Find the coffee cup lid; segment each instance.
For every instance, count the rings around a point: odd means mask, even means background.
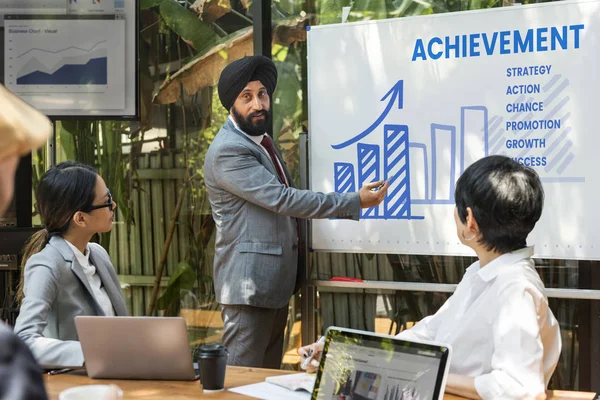
[[[198,354],[201,356],[220,356],[228,354],[227,350],[224,346],[220,345],[202,345],[199,349]]]

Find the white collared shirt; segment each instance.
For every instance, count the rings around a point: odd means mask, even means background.
[[[66,242],[72,250],[77,260],[81,266],[91,288],[94,296],[106,316],[114,316],[115,314],[111,301],[102,285],[102,281],[97,273],[96,268],[90,261],[90,250],[86,245],[85,254],[81,253],[81,251],[68,241],[66,240]]]
[[[267,156],[269,160],[271,160],[271,156],[265,147],[261,144],[263,137],[267,135],[267,132],[259,136],[255,136],[249,135],[241,129],[231,115],[227,116],[231,121],[236,129],[250,139],[260,147]],[[275,157],[280,169],[282,171],[285,171],[278,158],[279,157]],[[290,186],[286,176],[284,172],[285,185]]]
[[[426,317],[412,328],[398,334],[398,338],[440,342],[452,346],[451,373],[475,377],[475,386],[478,393],[483,399],[529,399],[544,391],[557,364],[561,350],[560,328],[548,305],[544,292],[544,286],[536,270],[532,258],[534,248],[528,247],[500,256],[482,268],[477,261],[469,267],[454,293],[435,315]]]

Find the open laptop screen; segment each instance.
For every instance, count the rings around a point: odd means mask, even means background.
[[[441,397],[449,363],[450,348],[444,346],[404,341],[393,337],[335,327],[331,327],[328,331],[320,364],[312,399],[343,400],[396,400],[437,399]]]

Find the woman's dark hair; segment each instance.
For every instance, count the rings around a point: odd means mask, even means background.
[[[42,177],[36,190],[36,208],[40,215],[44,228],[31,236],[24,248],[24,254],[21,265],[21,278],[17,294],[17,299],[20,303],[23,298],[24,270],[27,260],[33,255],[41,251],[47,243],[51,236],[64,234],[68,230],[73,215],[78,211],[87,210],[92,206],[95,196],[95,190],[97,179],[97,173],[95,169],[87,165],[73,161],[65,161],[48,170]]]
[[[467,207],[471,208],[481,235],[479,242],[485,246],[488,251],[495,251],[501,254],[526,247],[526,239],[540,217],[543,209],[544,193],[542,185],[538,175],[533,169],[522,165],[508,157],[493,155],[479,160],[467,168],[457,181],[455,193],[455,201],[459,218],[462,222],[466,224]]]

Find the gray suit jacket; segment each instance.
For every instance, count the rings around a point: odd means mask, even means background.
[[[62,237],[54,236],[41,252],[37,253],[28,260],[25,267],[24,299],[15,326],[15,333],[29,346],[40,365],[65,366],[79,366],[84,364],[83,355],[73,318],[80,315],[105,315],[97,302],[82,268],[70,247]],[[99,244],[89,243],[90,261],[95,267],[117,316],[123,316],[128,314],[118,279],[107,252]]]
[[[330,218],[359,219],[360,203],[359,193],[320,193],[288,187],[279,182],[276,170],[269,156],[253,141],[235,128],[234,124],[228,119],[213,141],[206,155],[204,166],[204,177],[217,230],[216,235],[214,266],[214,284],[218,303],[230,305],[248,305],[266,308],[282,308],[293,294],[297,273],[298,242],[296,218]],[[292,179],[280,155],[279,159],[291,184]]]

